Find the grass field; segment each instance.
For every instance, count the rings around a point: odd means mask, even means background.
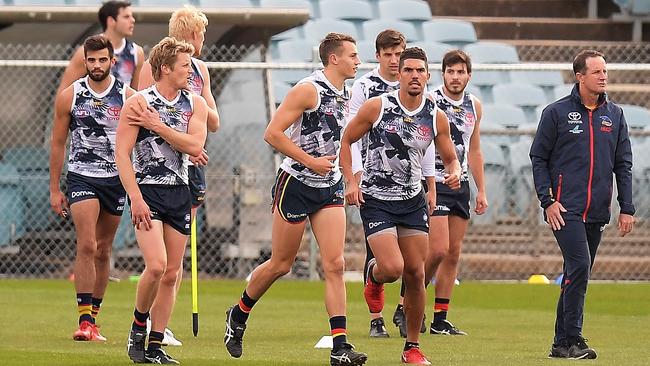
[[[650,358],[650,284],[590,284],[586,312],[584,333],[600,356],[595,361],[548,360],[546,356],[553,332],[554,308],[558,293],[558,286],[543,285],[480,283],[466,282],[456,287],[450,319],[469,333],[467,337],[422,336],[421,346],[434,365],[554,365],[575,362],[603,365],[649,365]],[[323,283],[279,281],[253,310],[244,341],[244,357],[238,360],[231,359],[222,344],[225,308],[237,299],[245,283],[236,281],[201,281],[200,286],[200,332],[196,339],[191,334],[190,286],[188,280],[183,286],[170,326],[184,343],[183,347],[169,347],[168,352],[187,365],[328,365],[328,350],[312,348],[321,336],[328,334],[328,323],[322,300]],[[76,343],[70,339],[76,324],[76,312],[72,282],[52,280],[1,280],[0,285],[0,365],[130,365],[125,350],[126,338],[132,316],[135,284],[130,282],[110,283],[99,320],[108,343]],[[360,283],[350,283],[348,287],[348,325],[351,343],[369,355],[368,365],[398,365],[403,341],[392,324],[388,327],[391,338],[378,340],[367,337],[368,318]],[[386,288],[387,302],[384,316],[391,318],[399,287],[392,285]],[[432,316],[429,303],[427,313]]]

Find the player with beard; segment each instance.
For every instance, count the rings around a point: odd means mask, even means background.
[[[467,229],[470,216],[470,194],[468,168],[474,179],[477,190],[475,213],[479,215],[484,214],[488,206],[485,190],[483,156],[480,147],[480,133],[479,126],[482,114],[481,102],[465,89],[471,77],[472,67],[471,60],[467,54],[459,50],[452,50],[443,55],[442,66],[443,84],[428,94],[435,101],[438,107],[446,114],[450,124],[450,130],[456,153],[462,169],[461,176],[461,189],[453,190],[444,184],[444,164],[439,154],[433,149],[426,155],[423,164],[423,176],[434,176],[436,184],[436,207],[429,221],[429,231],[437,235],[429,235],[429,249],[426,264],[425,284],[428,284],[435,275],[435,292],[434,313],[430,328],[430,334],[455,335],[467,335],[464,331],[458,329],[446,319],[452,292],[455,282],[463,238]]]
[[[393,282],[402,277],[405,284],[405,310],[407,325],[407,335],[401,362],[409,364],[430,364],[419,348],[420,327],[423,319],[425,302],[424,271],[427,248],[428,223],[427,204],[431,210],[435,207],[435,190],[431,190],[424,196],[421,183],[422,157],[433,142],[442,155],[448,172],[444,182],[453,188],[459,187],[460,169],[449,133],[449,124],[445,115],[436,107],[435,102],[424,96],[425,86],[429,78],[426,53],[418,47],[405,49],[400,57],[398,78],[400,82],[400,89],[368,100],[349,123],[342,138],[341,165],[346,182],[346,198],[348,204],[359,205],[366,238],[375,256],[368,265],[366,286],[376,287],[372,291],[381,292],[384,283]],[[360,194],[359,187],[352,171],[351,145],[368,132],[370,141],[365,162]],[[428,178],[432,187],[434,179]]]
[[[56,102],[51,141],[50,166],[50,203],[53,210],[58,216],[65,217],[71,212],[77,238],[75,264],[73,269],[79,317],[79,328],[73,333],[73,339],[79,341],[105,341],[95,323],[98,307],[102,300],[108,283],[112,243],[125,205],[125,191],[119,179],[115,161],[116,130],[120,113],[126,99],[135,92],[111,75],[111,69],[114,62],[112,45],[105,36],[93,36],[85,40],[83,47],[84,62],[87,76],[76,81],[70,86],[63,90]],[[60,177],[62,172],[66,141],[70,132],[71,137],[67,178],[67,199],[60,189]]]

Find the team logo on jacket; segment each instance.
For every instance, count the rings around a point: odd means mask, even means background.
[[[568,123],[571,124],[580,124],[582,123],[581,119],[582,117],[580,113],[575,111],[568,113]]]
[[[613,123],[611,119],[607,116],[600,116],[601,124],[600,130],[603,132],[611,133],[612,131],[612,127]]]
[[[578,125],[575,126],[575,127],[569,130],[569,132],[575,134],[579,134],[585,131],[581,129],[580,129]]]

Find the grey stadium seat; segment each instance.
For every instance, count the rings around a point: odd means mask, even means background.
[[[320,0],[320,18],[340,19],[355,22],[359,22],[372,19],[373,17],[372,8],[368,2],[361,0]]]
[[[473,63],[519,63],[520,61],[515,47],[508,44],[496,42],[478,42],[476,43],[470,44],[464,47],[465,52],[469,54]]]
[[[564,84],[562,85],[558,85],[554,87],[553,92],[553,96],[554,100],[552,101],[556,101],[566,96],[570,95],[571,92],[574,86],[574,84]]]
[[[327,34],[334,31],[347,34],[353,37],[357,40],[359,40],[358,33],[353,23],[347,21],[334,19],[319,19],[310,21],[304,25],[304,30],[305,38],[319,43],[325,36]]]
[[[313,5],[310,1],[304,0],[260,0],[260,7],[269,8],[277,8],[300,9],[305,8],[309,10],[310,14],[310,18],[314,18],[316,13]]]
[[[451,44],[452,45],[460,47],[477,41],[476,33],[472,23],[460,20],[444,19],[433,19],[422,24],[422,28],[424,41],[432,41]]]
[[[646,126],[650,125],[650,110],[644,107],[636,105],[626,104],[621,104],[620,106],[623,110],[624,115],[627,123],[629,127],[634,128],[642,129]]]
[[[219,7],[228,8],[250,7],[254,7],[254,4],[249,0],[196,0],[197,4],[203,7],[221,8]],[[143,0],[139,0],[141,4],[142,1]],[[178,4],[178,2],[175,3]]]
[[[437,42],[415,42],[407,46],[409,47],[419,47],[423,49],[426,53],[429,63],[440,63],[445,53],[455,48],[448,44]]]
[[[318,46],[312,41],[299,39],[295,40],[289,39],[280,41],[277,44],[278,60],[284,61],[303,62],[309,62],[313,61],[315,57],[318,62],[318,54],[314,55],[314,48]]]
[[[419,41],[420,38],[414,25],[411,23],[405,21],[385,19],[376,19],[364,22],[362,26],[363,30],[364,38],[368,40],[374,40],[380,32],[386,29],[394,29],[399,31],[404,34],[407,42],[412,42]]]
[[[541,87],[544,91],[547,102],[554,102],[554,88],[559,85],[564,85],[564,80],[560,71],[510,71],[510,81],[518,83],[527,83]]]
[[[385,19],[394,19],[410,21],[426,21],[431,19],[431,11],[428,2],[416,0],[384,0],[379,2],[378,6],[380,18]]]
[[[494,224],[498,216],[505,213],[505,197],[507,197],[507,193],[505,189],[506,184],[507,163],[501,149],[498,145],[484,139],[481,144],[481,148],[484,159],[484,171],[486,190],[486,194],[490,203],[487,212],[483,215],[477,215],[473,217],[473,223],[479,225]]]
[[[366,39],[367,40],[357,41],[357,48],[359,55],[360,60],[363,62],[377,62],[376,55],[376,50],[375,41]],[[363,71],[359,71],[358,74],[361,75]]]
[[[535,110],[537,107],[546,104],[546,97],[543,90],[539,87],[528,84],[510,83],[508,84],[501,84],[494,86],[492,91],[495,103],[510,104],[522,108],[526,114],[527,122],[534,122],[536,117]]]
[[[516,127],[527,122],[525,114],[522,109],[512,105],[504,104],[483,104],[482,109],[483,113],[482,118],[482,123],[483,127],[498,125],[504,127]]]

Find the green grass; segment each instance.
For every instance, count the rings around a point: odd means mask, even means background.
[[[191,336],[191,307],[189,280],[183,286],[170,326],[184,343],[183,347],[171,347],[168,351],[185,365],[326,365],[329,351],[312,348],[318,339],[329,332],[327,318],[322,299],[323,283],[279,281],[257,305],[251,317],[244,344],[244,357],[238,360],[231,359],[222,344],[224,313],[226,307],[238,299],[245,283],[237,281],[201,281],[200,286],[200,331],[197,339]],[[1,280],[0,285],[0,365],[130,365],[125,350],[126,338],[132,315],[136,284],[128,282],[110,283],[99,320],[102,325],[102,332],[109,340],[106,344],[73,342],[70,337],[76,325],[76,311],[73,286],[70,282],[51,280]],[[423,335],[420,344],[434,365],[546,365],[568,364],[573,361],[547,360],[546,355],[553,336],[554,309],[558,293],[558,286],[543,285],[478,283],[466,282],[455,289],[450,319],[469,333],[469,337],[451,337]],[[594,361],[580,361],[595,365],[647,365],[650,358],[650,284],[592,284],[589,288],[584,333],[600,356]],[[351,343],[369,355],[369,365],[398,365],[403,341],[391,323],[388,328],[392,338],[375,340],[367,337],[368,323],[367,309],[362,297],[361,283],[348,284],[348,325]],[[396,302],[398,287],[392,284],[386,288],[387,304],[384,314],[389,322]]]

